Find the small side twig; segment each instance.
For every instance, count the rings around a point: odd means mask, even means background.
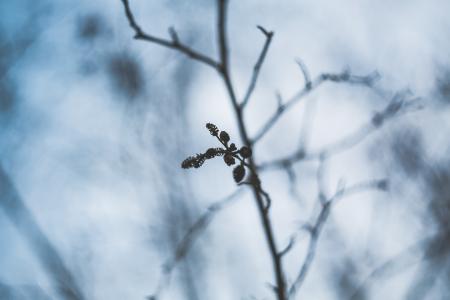
[[[356,84],[371,87],[373,87],[374,82],[379,78],[379,74],[375,72],[365,76],[352,75],[347,71],[338,74],[324,73],[320,75],[312,81],[308,80],[303,88],[299,90],[299,91],[283,104],[279,105],[277,109],[256,134],[253,138],[252,141],[253,144],[259,141],[276,123],[278,119],[284,115],[284,113],[290,109],[302,99],[312,91],[317,88],[325,82],[329,81],[334,82],[344,82],[352,84]]]
[[[328,157],[338,154],[351,148],[357,145],[383,126],[389,121],[402,114],[420,109],[421,107],[419,103],[420,98],[415,98],[407,101],[403,99],[399,100],[394,96],[392,101],[382,110],[374,114],[370,121],[356,129],[355,131],[339,140],[328,145],[317,151],[305,151],[303,146],[300,147],[292,154],[282,158],[267,162],[262,163],[258,168],[259,170],[278,169],[284,169],[288,166],[291,166],[302,160],[316,160],[323,156]]]
[[[365,181],[351,186],[347,188],[341,188],[328,200],[321,204],[322,206],[318,216],[316,220],[309,230],[310,234],[310,239],[305,259],[301,267],[299,272],[289,290],[289,296],[293,298],[300,287],[303,283],[315,257],[316,253],[317,244],[324,225],[325,225],[331,211],[332,205],[338,200],[342,198],[353,194],[370,190],[386,190],[387,186],[386,180],[371,180],[369,181]]]
[[[139,40],[143,40],[149,42],[155,43],[165,47],[177,50],[183,53],[189,57],[195,60],[199,61],[208,65],[212,67],[217,70],[219,69],[219,64],[213,59],[203,54],[198,52],[183,44],[179,40],[178,35],[173,27],[169,27],[169,33],[171,37],[171,40],[166,39],[157,37],[149,34],[143,31],[136,21],[134,16],[131,10],[128,0],[121,0],[123,4],[126,16],[128,20],[130,26],[135,32],[134,38]]]
[[[248,87],[244,97],[240,105],[241,109],[243,109],[248,103],[256,85],[257,80],[263,63],[269,48],[271,41],[273,37],[274,33],[273,31],[268,31],[264,28],[263,27],[258,25],[257,28],[265,35],[266,39],[266,40],[263,47],[261,52],[254,66],[252,76]]]
[[[300,68],[302,72],[304,78],[305,84],[304,84],[306,89],[310,89],[312,84],[308,68],[306,66],[301,59],[297,59],[296,61]]]

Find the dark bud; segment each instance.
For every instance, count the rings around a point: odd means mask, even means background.
[[[206,159],[210,159],[215,157],[224,155],[225,151],[225,149],[221,148],[209,148],[204,154]]]
[[[223,159],[224,159],[224,162],[229,166],[230,166],[235,164],[235,158],[230,154],[226,154]]]
[[[228,143],[230,141],[230,137],[228,133],[225,131],[221,131],[220,134],[219,138],[221,138],[219,139],[225,143]]]
[[[207,122],[206,127],[210,132],[211,135],[216,136],[218,135],[219,130],[216,125],[215,125],[211,123],[208,123]]]
[[[244,167],[241,164],[233,169],[233,177],[236,183],[239,183],[244,177],[246,172]]]
[[[182,168],[186,169],[193,168],[197,168],[201,167],[205,160],[205,156],[202,154],[198,154],[194,157],[195,156],[190,156],[183,161],[181,165]]]
[[[214,158],[217,154],[217,149],[215,148],[209,148],[205,153],[205,157],[208,159]]]
[[[234,143],[231,143],[229,147],[230,150],[233,151],[237,150],[237,149]]]
[[[252,153],[252,151],[249,147],[243,146],[239,151],[240,155],[244,158],[248,158],[251,157]]]

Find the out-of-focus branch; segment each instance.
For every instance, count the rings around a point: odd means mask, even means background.
[[[289,290],[289,297],[293,298],[303,283],[315,257],[319,237],[331,211],[333,205],[340,199],[353,194],[371,190],[381,190],[383,191],[387,189],[387,180],[369,180],[371,181],[366,181],[347,187],[342,187],[329,199],[321,203],[321,209],[315,221],[312,225],[308,225],[303,228],[307,229],[310,234],[310,238],[306,256],[298,274]],[[319,194],[325,195],[325,191],[319,191]]]
[[[308,72],[304,65],[300,64],[302,70],[305,77],[305,86],[283,104],[283,101],[278,101],[278,105],[277,109],[256,134],[251,141],[254,144],[264,137],[269,130],[273,127],[280,118],[296,104],[313,90],[317,88],[325,82],[329,81],[332,82],[343,82],[351,84],[363,85],[364,86],[373,87],[373,85],[379,78],[378,72],[374,72],[368,75],[364,76],[351,75],[348,70],[338,74],[324,73],[320,75],[312,81],[310,81]],[[282,99],[278,95],[278,99]]]
[[[379,278],[394,275],[399,272],[400,272],[414,264],[426,259],[431,259],[433,256],[428,256],[425,250],[424,250],[429,243],[433,241],[448,237],[449,231],[422,239],[416,242],[391,258],[387,260],[374,269],[362,280],[360,285],[354,291],[349,299],[352,300],[356,300],[360,298],[361,293],[375,281]]]
[[[218,213],[232,204],[237,200],[244,190],[242,189],[237,189],[237,190],[225,198],[210,205],[207,209],[189,228],[186,233],[176,247],[174,254],[174,256],[164,263],[161,276],[158,283],[156,290],[153,295],[147,298],[154,300],[158,299],[163,291],[170,282],[170,278],[177,264],[184,259],[195,242],[206,229],[217,213]]]
[[[296,61],[299,67],[302,72],[303,76],[305,82],[304,83],[305,88],[311,89],[311,80],[309,71],[307,67],[303,62],[301,59],[297,59]]]
[[[161,38],[148,34],[144,32],[136,21],[134,16],[131,10],[128,0],[121,0],[124,6],[126,16],[128,20],[130,27],[134,30],[135,34],[134,38],[136,39],[158,44],[165,47],[180,51],[181,52],[191,58],[206,64],[212,67],[217,70],[219,69],[219,64],[213,59],[203,54],[196,51],[180,42],[177,34],[174,28],[169,28],[169,33],[171,37],[171,40]]]
[[[299,147],[294,153],[285,157],[268,162],[263,163],[258,167],[260,170],[273,169],[283,169],[296,163],[303,160],[316,160],[321,158],[319,157],[329,157],[347,150],[359,144],[387,122],[405,113],[416,110],[421,108],[419,101],[419,98],[414,98],[408,101],[395,95],[388,105],[382,110],[374,114],[370,121],[357,129],[352,133],[345,137],[316,151],[306,152],[303,147]]]
[[[74,276],[65,264],[63,259],[58,251],[46,236],[21,198],[9,176],[5,172],[0,164],[0,207],[4,210],[5,214],[23,236],[36,255],[40,263],[47,272],[55,287],[61,299],[72,300],[81,300],[85,299],[82,291],[78,285]]]
[[[261,52],[255,65],[254,66],[252,76],[248,87],[244,97],[241,103],[241,109],[245,108],[245,107],[248,103],[256,85],[258,77],[259,74],[263,63],[270,45],[272,39],[274,34],[272,31],[268,31],[264,28],[261,26],[257,26],[258,29],[263,33],[266,38],[266,40]]]

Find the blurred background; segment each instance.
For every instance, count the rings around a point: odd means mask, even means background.
[[[229,132],[233,141],[241,144],[232,107],[217,72],[172,50],[134,39],[120,1],[14,0],[0,3],[0,299],[72,299],[75,287],[88,299],[144,299],[157,292],[160,299],[273,299],[273,277],[270,257],[251,193],[245,189],[230,203],[205,220],[186,253],[176,252],[187,231],[214,204],[237,190],[229,169],[218,159],[207,162],[201,169],[182,170],[179,163],[189,155],[219,146],[204,127],[208,121]],[[255,91],[246,111],[248,130],[253,136],[277,108],[276,91],[287,98],[306,84],[295,59],[301,59],[314,79],[323,72],[366,75],[376,70],[380,75],[376,88],[342,83],[324,83],[301,101],[252,149],[257,163],[268,162],[294,152],[300,143],[312,152],[342,140],[369,122],[388,104],[392,95],[420,97],[421,107],[395,117],[329,159],[323,167],[316,159],[297,162],[290,170],[263,170],[260,179],[272,198],[271,216],[279,248],[287,245],[293,233],[300,237],[283,262],[290,282],[295,278],[307,253],[308,237],[303,228],[318,216],[318,191],[331,197],[341,185],[387,178],[389,189],[362,191],[338,201],[325,222],[310,270],[295,299],[450,299],[450,148],[450,38],[450,2],[444,0],[414,1],[274,1],[230,1],[228,22],[232,75],[239,97],[243,95],[265,38],[255,27],[261,25],[275,33]],[[167,28],[174,25],[182,42],[216,59],[216,2],[209,0],[186,1],[176,0],[155,1],[133,0],[129,2],[142,29],[157,36],[168,37]]]

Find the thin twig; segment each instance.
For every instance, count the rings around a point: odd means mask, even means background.
[[[279,118],[283,116],[285,112],[286,112],[312,91],[317,88],[323,83],[328,81],[335,82],[343,82],[352,84],[356,84],[365,86],[372,87],[375,82],[379,77],[379,73],[375,72],[365,76],[358,76],[349,74],[348,71],[342,73],[336,74],[324,73],[320,75],[312,81],[306,81],[305,86],[301,89],[287,101],[278,106],[277,110],[273,113],[271,117],[267,120],[252,140],[252,144],[257,143],[275,124]]]
[[[311,81],[310,74],[308,69],[301,59],[297,59],[296,61],[300,68],[302,72],[304,78],[305,84],[305,88],[311,88]]]
[[[295,294],[298,290],[304,281],[316,254],[316,248],[319,236],[321,232],[323,226],[328,217],[330,210],[331,206],[331,202],[327,202],[323,207],[320,213],[314,226],[310,232],[310,241],[308,246],[307,253],[305,259],[295,280],[289,290],[289,297],[293,298]]]
[[[219,69],[219,64],[213,59],[205,55],[198,52],[183,44],[179,41],[178,36],[174,28],[170,27],[169,30],[172,40],[165,39],[161,38],[145,33],[141,28],[136,21],[134,16],[131,10],[128,0],[121,0],[124,6],[126,16],[128,20],[130,27],[134,30],[135,34],[134,38],[139,40],[143,40],[149,42],[155,43],[165,47],[180,51],[189,57],[195,60],[199,61],[208,65],[212,67],[217,70]]]
[[[309,230],[310,234],[310,239],[305,259],[298,274],[289,290],[289,297],[293,298],[303,283],[315,257],[317,245],[320,235],[331,211],[332,206],[337,200],[350,195],[370,190],[386,190],[386,180],[372,180],[368,181],[365,181],[351,186],[347,188],[340,188],[330,199],[323,203],[318,216],[316,220]]]
[[[328,157],[338,154],[351,148],[359,144],[367,138],[378,129],[379,129],[389,121],[402,114],[420,109],[419,102],[420,98],[415,98],[407,101],[403,100],[399,101],[394,95],[394,99],[382,110],[374,114],[370,121],[356,129],[355,131],[339,140],[328,145],[319,150],[307,152],[302,146],[292,154],[285,157],[268,162],[262,163],[258,168],[259,170],[276,169],[282,169],[292,165],[302,160],[316,160],[323,156]]]
[[[264,28],[261,26],[257,26],[258,29],[265,35],[266,39],[264,45],[256,63],[254,66],[251,80],[248,87],[244,97],[240,105],[242,110],[247,105],[253,92],[263,63],[269,48],[271,41],[273,37],[274,33],[273,31],[268,31]]]

